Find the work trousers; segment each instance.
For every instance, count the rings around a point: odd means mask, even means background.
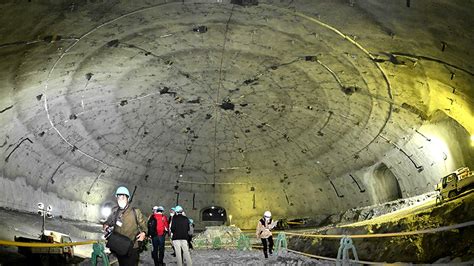
[[[134,266],[138,265],[139,260],[139,256],[138,249],[136,248],[132,248],[129,252],[129,253],[123,256],[116,255],[117,258],[120,266]]]
[[[154,261],[155,266],[159,265],[163,265],[164,254],[165,248],[165,235],[161,235],[163,236],[156,236],[152,237],[152,241],[153,249],[151,253],[151,255]]]
[[[182,254],[183,254],[186,265],[192,265],[192,262],[190,254],[187,240],[173,240],[172,243],[175,249],[176,256],[177,260],[177,264],[178,266],[182,266],[183,264],[183,259]]]
[[[261,239],[263,246],[263,250],[265,258],[268,258],[268,253],[271,255],[273,251],[273,246],[274,244],[272,235],[267,238],[261,238]],[[268,241],[268,245],[267,243]],[[268,247],[268,251],[267,250]]]

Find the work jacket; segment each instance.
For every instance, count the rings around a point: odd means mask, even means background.
[[[266,219],[263,218],[259,220],[256,228],[256,232],[257,238],[261,238],[265,239],[270,237],[271,235],[272,237],[272,232],[269,230],[273,229],[272,224],[272,219],[270,219],[267,223]]]
[[[114,231],[128,237],[132,241],[134,241],[134,248],[138,248],[138,244],[136,240],[136,236],[141,232],[145,231],[147,227],[147,224],[141,211],[128,205],[123,211],[117,206],[113,208],[112,213],[108,218],[105,223],[109,226],[114,226]],[[122,225],[121,226],[117,225],[116,220],[121,221]],[[136,218],[135,220],[135,215],[133,209],[135,209]]]
[[[171,231],[171,236],[172,240],[187,240],[188,238],[189,230],[190,228],[189,219],[181,214],[175,214],[172,219],[170,227]]]

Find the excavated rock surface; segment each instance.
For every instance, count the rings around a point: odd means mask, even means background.
[[[352,239],[360,260],[380,262],[398,262],[431,263],[440,261],[449,262],[470,261],[474,260],[474,226],[461,228],[432,234],[423,234],[395,237]],[[391,219],[368,221],[363,225],[354,226],[336,227],[315,232],[315,234],[343,234],[348,235],[405,232],[435,228],[463,223],[474,220],[474,215],[471,211],[474,207],[474,192],[462,197],[437,205],[430,206],[423,210],[399,217],[395,216]],[[309,253],[336,258],[340,239],[320,238],[293,236],[288,240],[290,248]]]

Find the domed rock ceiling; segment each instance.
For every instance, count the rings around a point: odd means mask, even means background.
[[[39,200],[50,202],[67,218],[97,220],[100,206],[112,200],[115,188],[120,185],[137,188],[134,203],[145,210],[158,203],[169,207],[178,203],[197,218],[201,209],[213,205],[223,206],[242,226],[268,208],[278,216],[303,217],[333,213],[357,206],[364,206],[431,191],[441,176],[459,167],[472,165],[474,156],[470,138],[474,133],[472,113],[473,100],[472,30],[472,4],[461,1],[439,1],[427,4],[397,1],[259,1],[258,5],[243,6],[225,1],[134,2],[100,1],[2,3],[0,105],[2,168],[2,206],[31,212]],[[437,21],[440,10],[446,10],[449,20]]]

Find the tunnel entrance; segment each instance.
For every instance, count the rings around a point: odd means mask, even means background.
[[[402,198],[402,193],[397,179],[390,169],[386,165],[382,163],[374,169],[373,175],[374,179],[373,187],[374,191],[378,197],[378,203],[390,201]]]
[[[210,206],[212,207],[207,207],[202,209],[201,212],[201,220],[204,222],[213,222],[213,224],[217,224],[222,225],[223,223],[224,225],[227,220],[227,216],[226,211],[224,208],[217,206]]]

